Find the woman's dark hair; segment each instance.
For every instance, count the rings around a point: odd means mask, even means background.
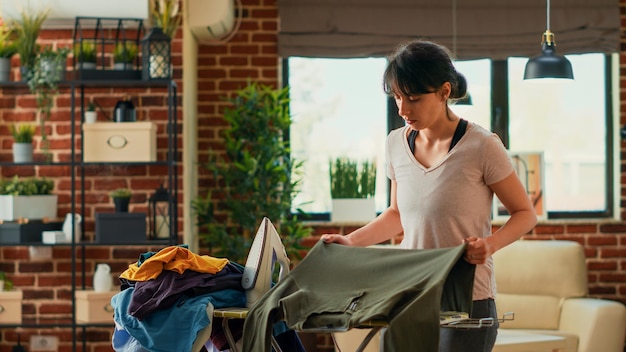
[[[435,43],[427,41],[413,41],[399,46],[397,50],[389,57],[389,62],[385,70],[383,78],[383,89],[389,96],[398,93],[408,96],[436,92],[446,81],[451,83],[451,93],[449,99],[457,100],[465,97],[467,93],[467,82],[465,77],[455,69],[448,50],[444,47]]]

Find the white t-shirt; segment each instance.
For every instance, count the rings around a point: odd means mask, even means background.
[[[497,135],[475,124],[470,122],[464,135],[455,146],[439,163],[427,168],[418,162],[411,151],[407,142],[408,126],[395,129],[388,134],[386,148],[387,172],[389,178],[397,182],[397,203],[404,234],[401,248],[424,249],[456,246],[462,243],[464,238],[473,237],[485,238],[491,235],[491,218],[493,194],[488,185],[501,181],[514,171],[510,158],[503,144]],[[496,287],[493,272],[493,262],[490,257],[485,264],[476,266],[473,300],[495,298]]]

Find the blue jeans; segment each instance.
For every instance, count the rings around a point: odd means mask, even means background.
[[[474,328],[448,328],[444,327],[440,329],[440,333],[439,352],[491,352],[496,340],[498,326],[497,313],[495,303],[493,299],[473,301],[472,312],[470,317],[475,319],[491,317],[494,319],[494,325],[490,327]]]

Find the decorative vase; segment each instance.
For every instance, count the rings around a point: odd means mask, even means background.
[[[119,213],[126,213],[130,210],[129,209],[130,198],[113,198],[113,200],[115,207],[115,211]]]
[[[13,159],[15,163],[27,163],[33,161],[33,147],[32,143],[13,143]]]
[[[67,242],[72,242],[72,223],[74,226],[74,233],[73,231],[75,242],[79,242],[82,236],[81,229],[82,216],[78,214],[68,213],[67,214],[62,228]]]
[[[95,292],[106,292],[111,291],[112,285],[111,269],[109,265],[104,263],[96,264],[96,269],[93,278],[93,287]]]
[[[10,80],[10,71],[11,67],[10,58],[7,58],[3,57],[1,58],[0,59],[0,82],[9,82]]]

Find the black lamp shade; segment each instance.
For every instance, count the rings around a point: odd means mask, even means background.
[[[556,78],[566,79],[574,79],[571,63],[563,56],[557,55],[555,51],[555,47],[553,39],[554,35],[550,32],[546,32],[543,37],[542,50],[541,55],[529,59],[526,65],[524,75],[524,79]]]

